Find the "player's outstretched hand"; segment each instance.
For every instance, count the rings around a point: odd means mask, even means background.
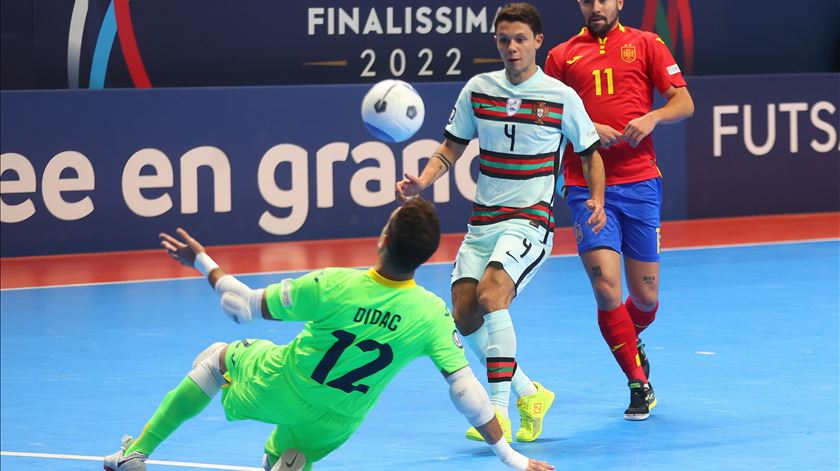
[[[169,256],[183,265],[193,268],[197,254],[205,252],[204,248],[198,241],[193,238],[183,228],[178,228],[175,233],[183,239],[183,242],[168,234],[164,233],[159,234],[161,241],[160,245],[164,248]]]
[[[630,121],[625,128],[623,135],[631,147],[635,148],[642,140],[653,132],[657,124],[657,119],[651,114],[649,113],[645,115]]]
[[[596,130],[598,133],[600,140],[600,145],[605,148],[608,148],[621,142],[624,138],[624,134],[608,125],[600,124],[595,124]]]
[[[541,471],[554,470],[555,467],[546,462],[533,459],[529,459],[529,462],[528,466],[527,471]]]
[[[396,183],[395,188],[395,195],[398,202],[403,203],[419,195],[423,189],[423,185],[418,177],[405,173],[404,178]]]
[[[606,223],[607,217],[604,209],[603,202],[595,199],[588,199],[586,202],[586,206],[592,213],[590,217],[587,221],[588,225],[592,226],[592,231],[596,234],[602,230]]]

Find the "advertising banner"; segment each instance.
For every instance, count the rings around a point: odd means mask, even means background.
[[[394,205],[393,184],[405,172],[417,175],[442,138],[442,131],[462,83],[419,84],[426,106],[426,119],[418,134],[404,143],[389,145],[372,138],[360,119],[360,107],[367,85],[168,89],[136,90],[0,91],[0,204],[2,256],[14,256],[156,248],[158,232],[180,226],[198,231],[207,245],[376,236]],[[685,123],[658,127],[654,136],[664,186],[663,219],[840,210],[838,194],[838,75],[774,77],[694,78],[688,82],[696,104],[696,115]],[[444,232],[464,232],[476,186],[478,143],[473,141],[451,171],[423,194],[436,203]],[[568,209],[563,201],[554,202],[558,227],[569,225]]]
[[[687,214],[691,218],[830,211],[840,210],[840,143],[837,138],[840,127],[840,74],[823,74],[819,75],[801,75],[714,77],[692,80],[690,85],[696,108],[694,117],[686,122],[686,136]]]
[[[436,84],[421,88],[427,106],[426,125],[410,142],[391,146],[375,140],[365,129],[360,118],[360,105],[366,86],[332,86],[29,92],[2,92],[2,256],[152,248],[158,231],[181,225],[201,230],[208,244],[241,243],[376,235],[395,204],[393,184],[404,169],[415,174],[442,138],[442,130],[459,87],[453,84]],[[462,230],[475,186],[469,174],[471,159],[464,158],[450,179],[444,179],[433,191],[448,231]]]

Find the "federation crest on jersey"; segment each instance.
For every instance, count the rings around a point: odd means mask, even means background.
[[[621,59],[628,63],[633,63],[636,59],[636,48],[631,44],[629,43],[622,46],[620,50],[620,55]]]
[[[508,98],[507,103],[506,110],[507,116],[511,117],[517,113],[522,103],[522,99],[518,98]]]
[[[534,116],[535,124],[541,125],[545,123],[543,123],[543,119],[547,116],[549,111],[546,102],[538,102],[534,107],[533,112]]]

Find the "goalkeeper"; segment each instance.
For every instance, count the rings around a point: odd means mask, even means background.
[[[386,386],[402,368],[417,357],[428,356],[446,379],[454,406],[476,427],[502,462],[512,468],[522,470],[551,470],[550,464],[528,458],[513,450],[504,438],[488,396],[468,366],[450,313],[442,299],[414,283],[414,273],[438,248],[440,233],[438,218],[431,203],[418,198],[392,212],[379,238],[377,263],[367,271],[331,267],[254,290],[222,270],[205,252],[202,245],[181,228],[177,232],[181,239],[161,233],[161,244],[172,258],[203,273],[221,298],[222,310],[239,324],[260,317],[269,320],[305,321],[302,331],[288,345],[277,345],[267,340],[242,340],[228,344],[216,343],[197,356],[187,377],[166,395],[136,441],[125,435],[122,449],[104,459],[104,469],[112,471],[146,470],[146,460],[161,443],[184,422],[200,413],[221,389],[221,401],[228,420],[250,419],[277,425],[266,441],[263,466],[266,471],[307,469],[343,444],[357,429]]]

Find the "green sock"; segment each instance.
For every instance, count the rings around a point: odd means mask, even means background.
[[[197,415],[209,404],[211,399],[187,376],[176,388],[168,392],[141,434],[125,452],[125,456],[137,451],[148,456],[174,431],[187,420]]]

